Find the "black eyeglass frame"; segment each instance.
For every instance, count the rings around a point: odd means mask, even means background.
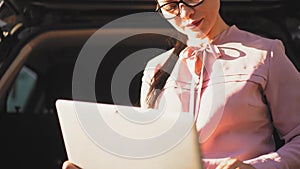
[[[185,2],[182,0],[178,1],[174,1],[166,3],[160,6],[161,5],[157,4],[157,9],[155,11],[159,13],[160,13],[161,16],[168,20],[172,19],[179,15],[180,15],[181,10],[180,9],[180,3],[182,3],[188,7],[189,7],[193,8],[202,4],[205,0],[199,0],[201,1],[195,4],[196,5],[191,5],[186,2]],[[171,18],[165,18],[163,12],[162,14],[162,10],[161,9],[165,6],[170,4],[176,4],[178,8],[178,14]]]

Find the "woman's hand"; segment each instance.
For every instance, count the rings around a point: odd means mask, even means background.
[[[230,159],[232,158],[228,159],[219,164],[216,169],[255,169],[254,167],[249,164],[246,164],[241,161],[236,159]],[[81,169],[81,168],[72,163],[68,161],[65,161],[63,164],[63,165],[62,169]]]
[[[216,169],[255,169],[252,165],[243,163],[242,161],[232,158],[230,158],[226,160],[219,164]]]
[[[70,163],[72,162],[66,161],[63,163],[62,169],[82,169],[80,167],[76,166],[77,165]]]

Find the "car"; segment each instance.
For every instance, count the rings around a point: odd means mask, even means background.
[[[156,10],[156,5],[153,0],[140,0],[136,1],[128,0],[54,0],[50,1],[44,0],[2,0],[0,4],[0,25],[1,29],[0,40],[0,101],[1,165],[5,168],[60,168],[67,157],[61,132],[56,112],[55,103],[56,99],[74,99],[84,101],[94,101],[103,103],[139,106],[139,91],[143,69],[139,67],[145,67],[148,60],[161,52],[170,48],[175,39],[168,37],[169,27],[162,22],[163,27],[156,27],[155,21],[141,18],[132,19],[129,23],[124,22],[124,27],[111,27],[114,23],[138,16],[152,14]],[[230,25],[235,24],[240,28],[270,38],[281,39],[285,44],[287,56],[300,71],[300,21],[300,11],[296,1],[290,0],[221,0],[222,6],[221,14]],[[95,97],[86,96],[84,89],[81,95],[73,96],[74,82],[74,72],[79,59],[84,52],[87,42],[94,36],[100,43],[94,49],[109,49],[96,69],[94,85]],[[118,69],[133,54],[146,58],[124,69],[132,69],[137,71],[127,83],[126,92],[119,91],[119,95],[115,99],[112,83],[114,79],[114,75]],[[111,46],[111,36],[124,37]],[[148,56],[144,52],[137,53],[146,49],[152,49]],[[148,30],[153,29],[166,33],[156,33]],[[148,27],[143,27],[139,22],[145,23]],[[87,71],[82,66],[78,71]],[[76,79],[81,82],[85,79]],[[117,86],[114,90],[119,90]],[[96,33],[100,30],[100,34]]]

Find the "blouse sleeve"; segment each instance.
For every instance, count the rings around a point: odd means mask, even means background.
[[[290,61],[285,54],[284,47],[280,40],[275,40],[272,49],[269,54],[268,58],[266,59],[269,69],[267,82],[265,90],[265,93],[272,116],[273,120],[273,124],[281,138],[285,140],[285,145],[276,152],[264,155],[246,162],[251,164],[258,169],[270,169],[274,168],[279,169],[293,169],[300,168],[300,98],[300,75],[299,73]]]

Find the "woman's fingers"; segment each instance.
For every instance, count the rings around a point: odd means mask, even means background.
[[[218,165],[216,169],[255,169],[254,167],[248,164],[246,164],[239,160],[237,159],[231,158],[227,160],[226,160]]]
[[[62,169],[81,169],[81,168],[72,163],[68,161],[65,161],[63,164]]]
[[[230,159],[232,158],[225,160],[221,163],[218,165],[216,169],[228,169],[229,167],[233,167],[233,164],[237,162],[237,159]]]

